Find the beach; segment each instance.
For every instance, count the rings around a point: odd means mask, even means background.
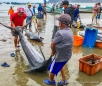
[[[29,66],[28,61],[23,51],[22,47],[20,47],[20,52],[18,52],[16,57],[12,57],[11,58],[10,53],[14,52],[15,54],[13,39],[13,37],[11,33],[11,30],[7,28],[0,25],[0,64],[3,64],[1,63],[6,62],[11,66],[9,67],[3,67],[0,65],[0,86],[50,86],[43,83],[43,80],[49,77],[49,73],[48,71],[43,73],[34,72],[32,73],[24,73],[24,71],[28,69]],[[88,55],[92,53],[102,56],[102,49],[95,46],[93,49],[92,47],[92,49],[81,46],[77,47],[73,46],[72,55],[71,59],[69,61],[66,65],[66,76],[68,80],[69,84],[66,86],[102,86],[102,71],[97,73],[96,74],[92,76],[88,75],[85,73],[79,71],[79,58],[83,57],[84,56]],[[39,49],[38,45],[42,47],[41,48],[47,60],[50,56],[51,51],[50,47],[53,29],[54,28],[54,15],[50,13],[47,14],[47,19],[43,21],[45,21],[44,27],[40,30],[40,34],[44,39],[42,43],[41,42],[37,42],[29,40],[29,41],[37,51],[41,54],[40,50]],[[7,10],[2,11],[4,12],[0,11],[0,22],[9,26],[10,26],[10,21],[8,13],[7,15]],[[84,25],[92,23],[91,22],[91,18],[92,14],[90,13],[81,13],[81,21]],[[57,82],[61,80],[61,75],[59,72],[58,76],[55,77],[55,81]],[[77,35],[77,32],[84,29],[77,29],[73,28],[73,33]],[[33,22],[32,25],[32,31],[35,32],[35,28]],[[102,19],[101,18],[100,23],[102,23]],[[56,20],[56,25],[58,25],[58,23]],[[8,39],[5,41],[3,41],[3,39]],[[26,38],[28,39],[25,35],[24,33],[23,33]],[[16,9],[17,5],[16,7],[15,5],[15,11]],[[59,16],[60,15],[55,15],[55,16]],[[9,6],[8,7],[9,9]]]

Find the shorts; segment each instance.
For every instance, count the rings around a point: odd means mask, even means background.
[[[76,17],[75,16],[74,21],[77,22],[78,17]]]
[[[46,12],[43,13],[46,14]]]
[[[94,19],[96,15],[96,14],[93,13],[92,15],[92,19]]]
[[[100,19],[100,15],[102,14],[97,14],[96,17],[96,19]]]
[[[62,62],[55,62],[55,60],[54,58],[48,67],[48,69],[49,71],[57,76],[58,73],[63,67],[67,62],[68,61]]]
[[[11,30],[12,35],[14,36],[18,36],[18,32],[16,31]]]

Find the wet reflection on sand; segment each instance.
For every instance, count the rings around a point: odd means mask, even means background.
[[[7,68],[0,67],[0,86],[47,86],[49,85],[45,85],[43,82],[44,79],[49,77],[48,71],[43,73],[36,73],[38,72],[30,73],[25,73],[23,72],[29,68],[29,65],[26,57],[22,49],[22,47],[20,47],[20,52],[16,52],[16,57],[10,57],[10,53],[13,52],[15,53],[14,50],[13,38],[10,30],[0,25],[0,39],[3,39],[6,35],[6,38],[10,38],[12,39],[7,39],[7,41],[3,42],[4,41],[0,41],[0,63],[4,62],[5,61],[11,65],[9,66],[11,67]],[[82,57],[91,53],[94,53],[102,56],[101,49],[95,47],[92,49],[86,48],[82,46],[77,47],[73,46],[73,50],[72,53],[73,53],[72,57],[68,63],[66,65],[66,76],[69,82],[69,85],[67,86],[101,86],[102,82],[101,79],[102,81],[101,75],[102,77],[102,72],[100,72],[92,76],[88,76],[88,75],[84,73],[79,71],[79,63],[78,59]],[[47,60],[50,56],[50,51],[51,53],[50,44],[52,39],[52,33],[54,26],[54,18],[53,14],[48,14],[47,17],[46,21],[44,21],[44,23],[43,28],[38,29],[36,28],[34,23],[32,23],[32,27],[31,31],[37,33],[37,35],[39,31],[39,34],[44,38],[43,42],[37,42],[33,40],[29,40],[30,39],[26,36],[25,36],[28,40],[38,52],[41,54],[41,53],[38,46],[40,46],[42,51],[43,51],[44,55],[46,58]],[[4,23],[5,24],[10,25],[9,17],[0,17],[0,22]],[[81,15],[83,19],[82,21],[83,23],[87,23],[90,21],[86,21],[84,20],[89,20],[91,18],[91,14],[87,14],[88,16],[88,18],[86,19],[84,19],[85,15],[83,14]],[[59,73],[57,77],[55,77],[56,82],[60,81],[61,79],[61,74]],[[73,28],[73,30],[72,28],[74,34],[77,34],[78,31],[80,31],[80,29]],[[58,16],[60,15],[55,15]],[[37,29],[38,31],[35,30]],[[25,32],[22,34],[24,34]]]

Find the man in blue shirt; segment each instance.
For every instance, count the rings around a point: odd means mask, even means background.
[[[77,21],[79,17],[80,20],[79,7],[78,9],[79,5],[74,5],[75,10],[74,13],[74,20],[77,26],[77,28],[80,28],[80,23]]]
[[[38,13],[43,11],[43,9],[41,5],[42,4],[39,4],[38,9]]]
[[[34,4],[33,7],[33,12],[35,16],[35,8],[36,8]]]

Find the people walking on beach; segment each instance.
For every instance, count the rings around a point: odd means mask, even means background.
[[[11,26],[15,28],[15,27],[19,26],[23,26],[24,25],[24,21],[26,18],[26,14],[24,12],[24,8],[20,7],[16,10],[18,11],[14,13],[10,16],[11,24]],[[15,52],[17,49],[18,51],[19,42],[18,35],[18,31],[17,33],[14,29],[10,31],[12,32],[12,34],[14,37]]]
[[[93,8],[92,19],[92,23],[93,25],[93,21],[96,17],[98,11],[97,2]]]
[[[44,25],[44,19],[43,21],[44,17],[43,8],[41,5],[40,3],[37,9],[38,10],[37,21],[38,29],[42,29],[43,23]]]
[[[33,7],[33,14],[35,15],[36,12],[35,9],[36,8],[34,4]]]
[[[36,23],[37,26],[37,21],[35,13],[36,14],[35,8],[37,7],[35,5],[31,6],[33,7],[33,15],[34,13],[33,18],[33,22]]]
[[[80,29],[80,23],[78,21],[78,17],[80,20],[80,15],[78,5],[76,3],[74,6],[75,9],[74,14],[74,21],[76,24],[78,29],[79,27]]]
[[[74,19],[74,9],[75,11],[74,7],[70,6],[72,7],[69,6],[69,1],[65,0],[62,2],[62,4],[64,8],[64,14],[69,14],[71,17],[70,28],[72,24]]]
[[[37,9],[38,11],[38,13],[43,11],[43,7],[41,5],[40,3]]]
[[[47,15],[46,8],[47,7],[43,6],[43,13],[45,17],[46,19],[47,17]]]
[[[99,24],[99,22],[101,14],[101,3],[99,1],[97,4],[98,12],[97,10],[96,20],[96,24]]]
[[[62,79],[61,81],[57,83],[59,85],[57,86],[62,85],[60,86],[68,84],[68,80],[67,82],[65,72],[65,67],[64,67],[67,62],[68,62],[72,55],[73,38],[73,34],[71,28],[70,30],[70,25],[69,27],[71,20],[71,16],[70,18],[69,14],[62,14],[61,16],[56,19],[60,22],[59,23],[60,30],[57,31],[51,44],[51,48],[52,50],[51,55],[54,56],[54,57],[48,68],[49,72],[50,70],[49,79],[45,79],[44,82],[45,84],[54,85],[56,84],[55,79],[54,81],[55,74],[57,77],[57,75],[61,70]]]
[[[44,10],[42,6],[41,5],[40,3],[37,9],[38,11],[37,19],[43,19],[44,17]]]
[[[53,4],[51,11],[54,12],[55,12],[56,6],[55,8],[55,4]]]
[[[26,23],[28,23],[32,18],[34,14],[33,11],[32,6],[31,8],[32,4],[30,3],[28,3],[28,7],[26,9],[25,7],[25,12],[27,16],[26,19]],[[29,28],[30,30],[32,25],[31,22],[32,24],[32,20],[29,24]]]
[[[11,5],[10,8],[8,12],[8,15],[12,15],[10,14],[14,13],[13,7]]]

